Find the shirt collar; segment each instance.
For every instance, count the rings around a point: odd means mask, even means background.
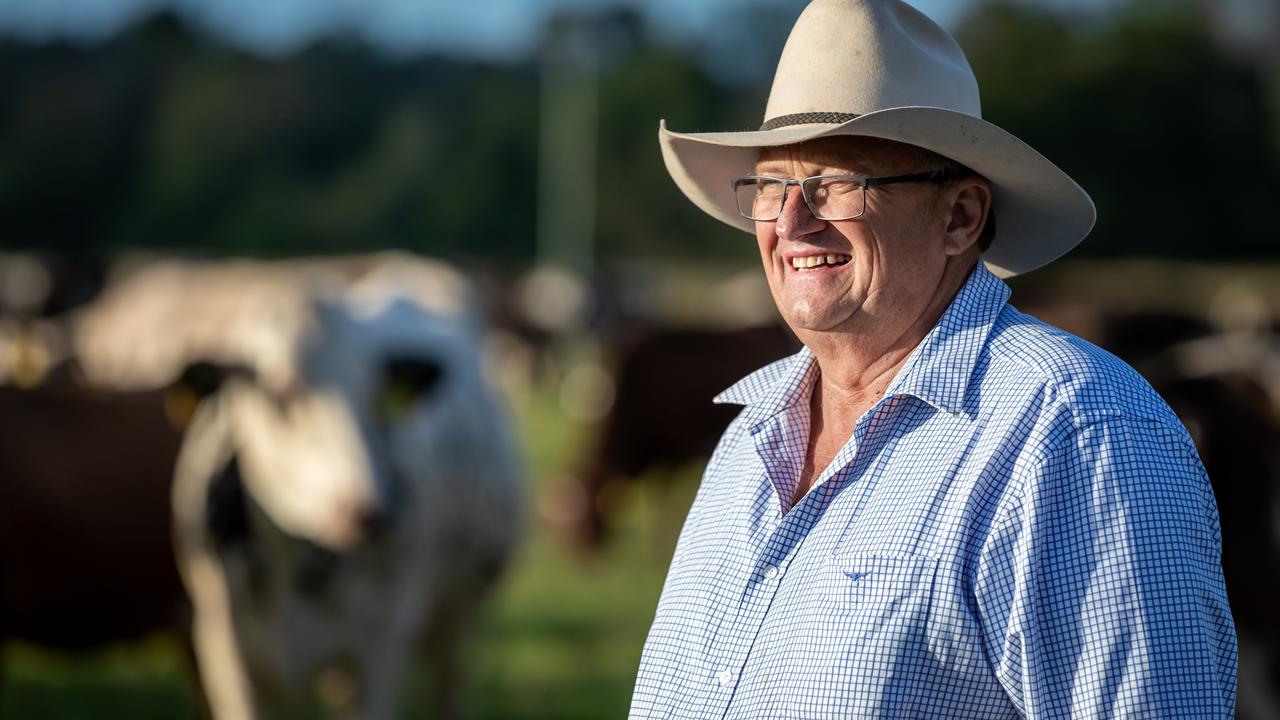
[[[886,391],[886,396],[911,395],[954,415],[963,413],[966,390],[994,322],[1011,294],[1008,286],[979,262],[938,322],[915,349]],[[815,359],[807,347],[799,352],[755,371],[715,397],[714,403],[747,405],[746,423],[753,426],[789,407],[812,382],[811,374],[817,372]]]
[[[817,365],[811,352],[807,347],[802,347],[798,353],[774,362],[748,375],[715,397],[712,401],[719,404],[736,404],[747,406],[745,421],[752,430],[763,420],[772,417],[796,402],[801,394],[812,385],[812,381],[817,372]]]

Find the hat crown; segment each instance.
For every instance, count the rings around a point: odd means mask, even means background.
[[[813,0],[798,18],[780,58],[765,113],[765,121],[808,113],[845,113],[861,115],[889,108],[919,106],[945,108],[977,117],[982,116],[977,81],[961,48],[947,32],[914,8],[899,0]]]

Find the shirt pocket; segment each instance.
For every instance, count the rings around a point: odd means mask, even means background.
[[[938,562],[936,558],[921,555],[870,553],[837,553],[831,556],[827,573],[827,598],[831,613],[830,618],[833,632],[848,641],[871,645],[888,651],[924,640]]]

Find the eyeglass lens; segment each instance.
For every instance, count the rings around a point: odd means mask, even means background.
[[[802,187],[811,211],[817,218],[827,220],[839,220],[856,218],[862,214],[864,205],[863,184],[851,179],[817,177],[804,180]],[[735,192],[739,211],[745,216],[753,220],[766,221],[776,220],[781,213],[788,183],[778,179],[768,178],[744,178],[735,182]]]

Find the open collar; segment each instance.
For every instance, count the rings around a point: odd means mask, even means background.
[[[983,263],[978,263],[968,279],[934,327],[915,349],[886,391],[886,396],[910,395],[951,414],[963,414],[966,392],[981,353],[997,317],[1007,302],[1010,292],[1008,286],[988,270]],[[775,362],[748,375],[714,398],[715,403],[745,405],[744,420],[749,428],[753,428],[794,404],[812,383],[811,374],[817,372],[815,358],[806,346],[794,355]]]

